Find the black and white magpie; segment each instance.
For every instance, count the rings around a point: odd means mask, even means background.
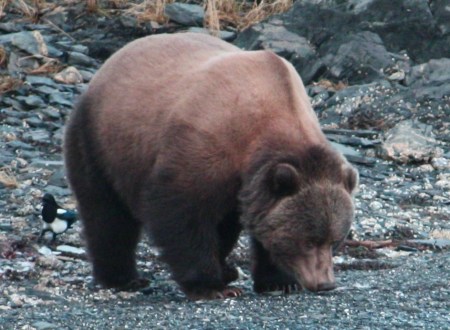
[[[46,232],[51,232],[53,235],[52,241],[56,240],[56,236],[63,233],[69,229],[77,219],[77,215],[76,212],[63,209],[57,204],[53,195],[46,193],[42,199],[42,205],[43,205],[41,214],[42,216],[42,229],[38,240],[42,239]]]

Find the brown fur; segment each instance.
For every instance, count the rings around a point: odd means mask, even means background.
[[[304,246],[328,247],[346,235],[354,214],[350,194],[356,185],[356,173],[343,158],[331,149],[322,133],[301,81],[294,69],[289,63],[269,51],[246,52],[213,37],[188,33],[147,37],[132,42],[110,58],[96,75],[72,115],[66,132],[65,152],[69,181],[77,198],[96,280],[108,287],[121,287],[137,278],[134,252],[142,226],[146,226],[181,287],[192,298],[214,297],[236,278],[236,271],[224,262],[238,237],[242,225],[247,228],[254,241],[255,264],[254,273],[256,291],[267,291],[272,283],[282,287],[298,282],[312,290],[331,288],[332,278],[316,275],[325,270],[306,265],[312,257],[305,257]],[[331,255],[325,254],[326,266],[328,272],[331,266]]]

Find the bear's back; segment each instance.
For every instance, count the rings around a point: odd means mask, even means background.
[[[236,173],[243,169],[246,159],[263,139],[290,139],[293,144],[308,140],[319,143],[324,141],[317,119],[312,110],[300,78],[289,63],[269,51],[243,51],[216,38],[199,34],[182,34],[146,37],[133,42],[119,51],[108,60],[92,80],[82,102],[87,105],[78,108],[95,133],[90,144],[94,145],[100,162],[106,167],[111,177],[120,178],[122,173],[133,173],[133,179],[128,178],[127,184],[138,186],[157,164],[160,168],[184,171],[189,178],[186,183],[217,177],[218,172],[225,177],[230,173]],[[119,184],[118,190],[126,189]]]

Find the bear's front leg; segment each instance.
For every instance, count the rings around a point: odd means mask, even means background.
[[[275,291],[282,291],[285,293],[290,293],[301,290],[301,287],[293,276],[290,275],[283,271],[272,262],[269,254],[256,239],[252,238],[251,243],[253,256],[252,275],[254,281],[253,288],[255,292],[259,293]]]
[[[195,244],[183,251],[179,250],[176,256],[169,252],[163,250],[163,258],[170,266],[174,279],[179,285],[188,298],[192,300],[209,299],[221,299],[231,297],[237,297],[242,294],[241,289],[226,286],[229,281],[229,276],[219,260],[212,252],[213,248],[206,248],[196,249],[195,246],[201,246],[200,242],[198,242],[200,245]]]
[[[204,299],[214,299],[241,296],[241,291],[235,288],[227,287],[227,283],[237,278],[237,272],[226,264],[224,259],[231,248],[224,251],[223,237],[219,236],[218,225],[223,219],[220,211],[208,209],[213,203],[199,199],[197,194],[189,195],[185,192],[181,193],[167,185],[157,185],[148,195],[144,218],[150,219],[149,228],[156,245],[161,249],[161,259],[169,265],[173,278],[179,285],[188,298],[193,300]],[[231,246],[235,243],[231,241],[226,244]]]

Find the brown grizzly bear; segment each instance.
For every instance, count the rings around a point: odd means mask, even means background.
[[[269,51],[243,51],[216,38],[199,34],[184,34],[150,36],[132,42],[108,59],[92,80],[88,89],[73,112],[65,135],[65,155],[69,182],[77,199],[95,279],[105,287],[128,288],[142,285],[136,268],[135,253],[141,230],[144,226],[161,251],[161,258],[169,265],[174,278],[188,297],[193,299],[221,297],[240,294],[239,290],[229,289],[226,285],[237,278],[237,271],[226,263],[226,257],[232,250],[242,228],[247,230],[252,239],[254,289],[258,292],[277,290],[289,291],[297,285],[313,291],[329,290],[335,287],[332,260],[332,247],[343,240],[349,231],[354,211],[351,194],[357,184],[357,173],[328,143],[313,112],[300,77],[288,62]]]

